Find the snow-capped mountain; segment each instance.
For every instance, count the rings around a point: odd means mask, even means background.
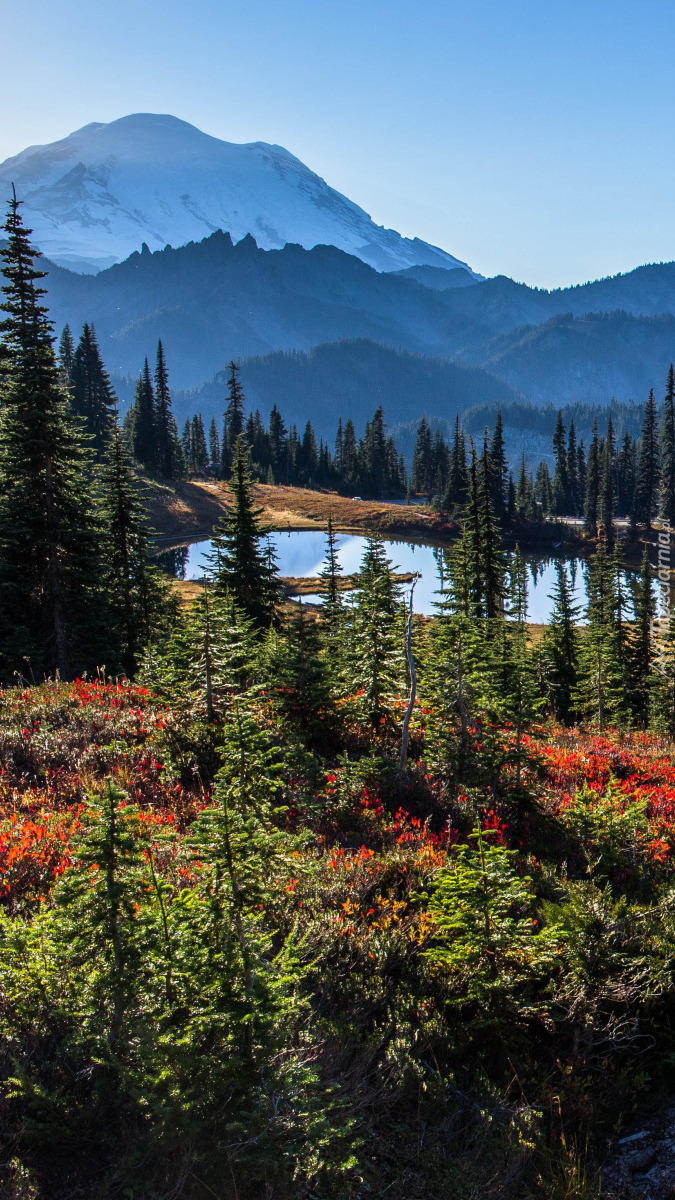
[[[52,261],[78,271],[94,272],[123,259],[146,243],[153,250],[200,240],[219,229],[230,233],[235,242],[250,233],[262,249],[276,249],[293,242],[309,248],[319,244],[334,245],[381,271],[395,271],[418,265],[470,269],[453,256],[418,239],[409,239],[375,224],[364,210],[336,191],[283,147],[264,143],[234,144],[219,140],[170,115],[134,114],[112,122],[89,124],[59,142],[29,148],[0,164],[0,202],[9,196],[12,182],[22,202],[25,223],[34,229],[34,241]]]

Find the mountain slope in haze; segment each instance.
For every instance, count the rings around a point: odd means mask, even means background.
[[[265,419],[276,402],[286,423],[295,423],[301,431],[310,418],[316,433],[333,443],[338,417],[351,418],[360,433],[380,403],[390,426],[410,420],[411,414],[428,416],[451,422],[469,406],[516,404],[520,398],[512,388],[478,368],[467,367],[444,360],[419,356],[360,339],[316,346],[308,352],[281,352],[244,359],[241,363],[241,379],[249,408],[259,408]],[[226,402],[228,372],[222,371],[209,383],[193,391],[174,394],[174,410],[181,421],[198,410],[209,421],[214,414],[220,423]]]
[[[472,354],[472,361],[530,397],[537,405],[553,400],[556,405],[583,403],[604,404],[614,397],[644,402],[652,386],[660,392],[664,385],[669,365],[675,360],[675,314],[645,317],[619,312],[574,316],[570,313],[560,315],[542,325],[523,327],[497,337],[486,344],[480,353]]]
[[[501,277],[443,290],[420,283],[407,272],[382,274],[334,247],[319,246],[309,251],[291,244],[278,251],[260,250],[250,236],[234,246],[229,235],[217,233],[201,242],[153,253],[146,250],[92,277],[52,267],[47,283],[51,310],[57,330],[68,320],[75,331],[86,321],[94,321],[107,365],[117,376],[135,375],[161,336],[170,359],[174,388],[197,388],[232,359],[288,350],[308,350],[321,343],[363,338],[426,356],[446,358],[485,368],[528,397],[557,404],[577,399],[604,405],[613,397],[642,399],[651,385],[659,386],[675,350],[668,323],[655,314],[675,314],[675,264],[653,265],[607,280],[549,293]],[[573,324],[595,310],[594,321]],[[567,324],[554,319],[569,314]]]
[[[334,247],[319,246],[309,251],[291,244],[278,251],[261,251],[250,236],[234,246],[228,234],[216,233],[206,240],[174,250],[137,254],[97,275],[81,275],[51,267],[48,282],[50,308],[57,329],[68,321],[75,330],[86,321],[94,321],[107,368],[117,375],[135,374],[161,336],[170,359],[174,385],[182,389],[200,385],[231,359],[281,350],[307,350],[320,343],[361,337],[421,353],[449,357],[459,345],[449,326],[447,295],[391,273],[380,273]]]
[[[334,245],[385,272],[422,263],[455,270],[467,266],[441,249],[376,225],[365,211],[331,187],[283,147],[260,142],[238,145],[212,137],[170,115],[134,114],[109,123],[92,123],[53,144],[30,147],[0,165],[0,195],[8,197],[13,182],[24,205],[25,223],[34,229],[35,241],[51,260],[77,270],[97,270],[123,259],[146,243],[153,250],[198,240],[219,229],[229,231],[237,241],[249,234],[265,249],[280,248],[291,241],[309,248],[318,244]]]

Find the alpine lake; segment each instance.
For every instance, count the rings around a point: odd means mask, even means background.
[[[412,577],[417,576],[414,595],[414,612],[428,616],[434,615],[447,573],[448,546],[383,539],[383,544],[395,575],[400,576],[401,599],[408,600]],[[550,620],[553,593],[559,565],[566,568],[574,604],[578,606],[579,620],[583,622],[587,599],[588,558],[575,557],[548,549],[539,553],[522,552],[527,568],[528,594],[527,620],[533,624],[546,624]],[[285,589],[291,599],[300,599],[307,604],[322,604],[322,595],[301,587],[299,580],[315,580],[325,565],[326,536],[322,531],[278,531],[268,534],[269,544],[282,579],[298,581],[295,592],[292,587]],[[213,548],[211,540],[201,540],[160,551],[159,558],[164,567],[172,576],[194,582],[209,576],[208,557]],[[338,534],[336,538],[339,562],[344,576],[354,576],[358,571],[367,541],[365,536]],[[636,578],[635,572],[627,569],[625,576],[626,617],[630,618]]]

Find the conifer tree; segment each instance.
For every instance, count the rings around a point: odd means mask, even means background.
[[[633,633],[628,662],[628,679],[630,686],[632,712],[637,723],[643,726],[647,723],[649,714],[652,678],[652,632],[656,606],[652,588],[653,576],[648,548],[645,544],[634,604],[635,616]]]
[[[552,612],[542,640],[542,659],[544,666],[544,676],[550,704],[554,715],[565,724],[570,723],[575,715],[573,700],[578,686],[579,642],[576,626],[579,610],[572,600],[566,565],[556,563],[556,582],[553,593],[550,598],[553,602]]]
[[[614,544],[614,523],[615,501],[614,466],[610,440],[607,438],[602,441],[600,452],[599,477],[598,518],[605,532],[605,536],[608,549],[612,548]]]
[[[269,430],[270,460],[275,482],[279,484],[288,484],[288,461],[289,457],[288,444],[288,436],[285,424],[275,403],[270,413]]]
[[[608,556],[604,536],[601,529],[596,552],[589,564],[588,585],[587,627],[580,645],[578,685],[572,703],[603,732],[610,720],[625,718],[627,706],[626,702],[623,634],[619,599],[617,595],[615,566]]]
[[[354,425],[352,419],[348,417],[344,430],[343,455],[343,471],[342,478],[346,487],[353,488],[357,482],[358,468],[357,442]]]
[[[221,447],[217,424],[215,416],[212,418],[209,430],[209,450],[210,466],[212,471],[216,476],[220,473],[221,465]]]
[[[262,510],[255,507],[248,461],[248,453],[241,437],[236,442],[230,489],[233,499],[233,506],[214,530],[213,539],[214,550],[211,562],[215,589],[218,594],[230,593],[239,608],[252,622],[257,629],[265,629],[275,622],[275,609],[278,596],[278,586],[276,570],[267,552],[260,544],[264,537],[264,532],[259,523]]]
[[[566,515],[570,505],[570,495],[567,450],[562,410],[558,410],[556,426],[553,438],[553,449],[556,463],[553,484],[553,510],[556,515]]]
[[[71,386],[70,393],[73,412],[83,420],[86,433],[91,436],[93,448],[98,459],[102,457],[106,449],[116,418],[117,401],[107,372],[102,361],[93,325],[85,324],[77,347],[74,353],[70,374]]]
[[[72,382],[71,376],[75,349],[70,325],[66,323],[63,329],[59,343],[58,358],[62,384],[66,391],[70,389]]]
[[[301,444],[299,448],[300,469],[299,473],[301,481],[305,483],[316,482],[319,462],[315,435],[310,419],[306,424]]]
[[[580,515],[581,501],[581,492],[579,474],[578,449],[574,421],[571,419],[568,437],[567,454],[567,466],[569,510],[569,515],[576,516]]]
[[[543,514],[551,514],[553,507],[553,496],[552,483],[548,466],[546,462],[541,461],[537,470],[534,487],[536,501],[540,504]]]
[[[14,671],[39,675],[58,671],[67,677],[106,660],[105,617],[99,530],[86,455],[69,414],[67,394],[63,391],[52,345],[52,330],[39,281],[45,275],[33,264],[38,255],[32,248],[14,194],[4,226],[8,243],[1,253],[4,260],[4,318],[0,324],[4,340],[4,372],[0,421],[0,645],[2,674],[9,679]]]
[[[113,425],[101,471],[102,498],[104,506],[105,577],[109,601],[114,617],[114,628],[121,665],[128,676],[133,677],[139,665],[142,652],[152,634],[158,630],[169,609],[168,589],[151,560],[145,510],[134,486],[131,464],[116,420]]]
[[[599,494],[600,488],[600,444],[597,429],[597,423],[594,421],[592,437],[589,449],[585,475],[584,524],[584,529],[589,536],[593,537],[597,535]]]
[[[143,371],[136,385],[135,399],[125,418],[124,425],[133,458],[148,470],[154,470],[158,467],[155,410],[155,396],[147,358],[145,358]]]
[[[487,438],[484,443],[478,492],[479,530],[479,542],[482,561],[481,575],[483,579],[484,593],[483,599],[485,616],[491,618],[499,616],[503,611],[504,589],[504,565],[500,550],[501,542],[501,532],[493,511],[490,485],[492,476]]]
[[[366,545],[354,594],[355,605],[349,650],[350,656],[351,680],[358,697],[358,707],[362,717],[374,730],[382,731],[394,724],[396,713],[394,701],[403,684],[403,663],[402,630],[399,618],[399,592],[381,539],[369,535]]]
[[[502,412],[500,408],[497,413],[494,430],[490,444],[489,460],[491,471],[491,499],[494,511],[498,520],[503,520],[506,510],[508,479],[508,464],[505,447]]]
[[[272,684],[272,696],[275,709],[283,724],[290,723],[306,746],[326,753],[334,742],[337,728],[336,711],[330,685],[329,667],[321,653],[322,647],[317,622],[305,615],[304,608],[300,602],[300,612],[286,626],[282,633],[276,630],[270,631],[266,653],[266,662]]]
[[[644,409],[642,432],[637,472],[634,511],[634,520],[636,524],[644,526],[649,529],[657,509],[659,481],[659,454],[656,404],[652,388]]]
[[[659,495],[659,512],[661,517],[671,528],[675,528],[675,370],[671,362],[668,372],[661,430],[660,484]]]
[[[229,479],[233,465],[235,448],[237,441],[244,433],[244,393],[239,377],[239,367],[232,360],[229,364],[228,393],[228,401],[224,416],[224,425],[221,449],[221,463],[222,475],[223,479]]]
[[[625,517],[630,515],[634,508],[636,460],[635,445],[630,434],[627,430],[622,440],[621,447],[617,456],[617,509],[620,516]]]
[[[423,415],[419,424],[417,432],[417,437],[413,455],[411,478],[411,488],[414,492],[428,496],[432,494],[434,478],[433,446],[431,432],[426,416]]]
[[[201,473],[207,470],[209,465],[209,456],[203,422],[201,414],[194,414],[192,421],[190,447],[190,469],[195,473]]]
[[[156,467],[165,478],[177,480],[185,477],[186,465],[175,419],[173,415],[167,369],[161,339],[158,343],[154,385],[155,421],[157,442],[156,453]]]
[[[468,495],[468,473],[465,441],[463,432],[460,427],[458,414],[455,420],[454,438],[450,458],[448,479],[445,494],[443,498],[443,510],[451,511],[462,506],[466,502]]]

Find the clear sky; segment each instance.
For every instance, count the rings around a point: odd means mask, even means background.
[[[675,6],[671,0],[277,0],[22,0],[19,5],[0,0],[0,161],[30,144],[50,142],[91,121],[108,121],[135,111],[171,113],[218,137],[235,142],[261,140],[285,146],[384,225],[438,244],[488,275],[504,273],[525,282],[549,287],[584,281],[652,261],[675,260],[675,68]]]

